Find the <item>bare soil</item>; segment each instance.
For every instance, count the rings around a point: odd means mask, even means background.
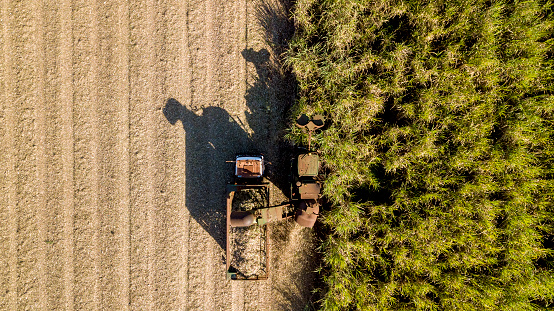
[[[265,281],[245,282],[225,280],[225,185],[232,176],[232,166],[224,162],[238,153],[262,152],[272,164],[269,168],[272,205],[285,200],[287,163],[282,140],[286,112],[293,99],[293,83],[281,67],[278,59],[293,31],[287,15],[290,4],[272,0],[161,0],[90,1],[86,0],[45,0],[29,1],[3,0],[0,4],[1,32],[0,97],[0,310],[303,310],[310,302],[315,277],[314,234],[290,221],[270,225],[270,278]]]

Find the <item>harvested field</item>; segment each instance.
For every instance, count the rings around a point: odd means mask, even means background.
[[[287,167],[287,157],[279,158],[285,111],[292,101],[292,82],[280,68],[278,58],[293,30],[285,15],[290,4],[267,0],[116,1],[54,0],[21,1],[3,0],[0,5],[2,25],[0,79],[0,310],[303,310],[310,300],[314,279],[313,234],[289,222],[271,225],[270,266],[274,272],[267,281],[235,282],[225,280],[225,184],[231,179],[232,167],[224,162],[240,152],[262,152],[274,165],[269,168],[273,202],[284,200],[279,189],[286,189],[280,167]]]

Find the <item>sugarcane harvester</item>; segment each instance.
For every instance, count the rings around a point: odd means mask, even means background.
[[[291,162],[291,201],[278,206],[269,206],[269,183],[264,179],[265,167],[265,161],[263,155],[237,155],[234,162],[235,165],[234,182],[227,185],[226,210],[227,215],[226,234],[226,257],[227,279],[259,280],[268,278],[268,228],[267,223],[278,221],[293,217],[298,224],[304,227],[313,228],[319,213],[322,183],[319,177],[320,162],[317,153],[310,150],[310,142],[308,151],[299,153]],[[250,232],[260,232],[256,237],[259,241],[254,242],[259,247],[253,257],[257,260],[255,268],[243,268],[254,272],[242,271],[237,267],[243,260],[237,260],[234,255],[237,245],[236,232],[241,232],[239,228],[249,228]],[[322,116],[315,116],[311,119],[303,115],[297,119],[297,126],[307,130],[310,138],[314,130],[323,127],[324,123]],[[236,202],[248,197],[240,195],[247,192],[256,193],[256,199],[247,198],[253,202],[249,205],[241,205]]]

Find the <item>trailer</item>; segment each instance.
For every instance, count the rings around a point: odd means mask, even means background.
[[[227,186],[227,215],[226,234],[227,238],[226,245],[226,259],[227,278],[235,280],[254,280],[267,279],[268,275],[268,241],[269,229],[265,222],[257,220],[255,215],[257,209],[266,209],[269,205],[268,194],[269,196],[268,184],[232,185]]]
[[[267,279],[269,272],[268,240],[269,230],[267,223],[284,219],[288,204],[269,207],[269,183],[264,180],[263,176],[265,167],[263,156],[257,155],[255,156],[237,156],[235,161],[235,181],[227,185],[226,206],[226,261],[227,279],[238,280],[256,280]]]

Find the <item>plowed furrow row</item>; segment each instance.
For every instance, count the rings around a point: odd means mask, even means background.
[[[16,222],[16,253],[12,254],[16,257],[16,266],[11,266],[16,276],[16,291],[18,308],[25,309],[40,309],[40,273],[36,268],[38,264],[40,242],[40,237],[38,227],[39,217],[36,194],[37,190],[37,172],[36,168],[37,154],[37,138],[34,107],[36,100],[35,86],[37,70],[34,63],[29,61],[34,56],[34,52],[37,47],[35,39],[36,29],[34,23],[31,3],[11,3],[8,14],[12,14],[10,27],[12,56],[11,65],[12,85],[13,97],[10,104],[15,108],[14,117],[11,124],[14,128],[12,139],[18,143],[13,145],[16,152],[12,154],[15,165],[14,179],[15,185],[15,205],[11,206],[14,212],[12,221]]]
[[[13,50],[13,37],[11,30],[14,20],[8,0],[4,0],[1,4],[2,28],[2,64],[1,68],[2,76],[1,84],[2,88],[2,123],[0,127],[2,136],[0,158],[4,165],[0,166],[1,201],[0,218],[0,252],[6,255],[0,257],[0,309],[6,310],[15,309],[17,302],[17,244],[16,181],[15,161],[17,152],[16,145],[16,134],[14,125],[16,118],[14,102],[15,98],[14,85]]]
[[[242,55],[243,51],[247,49],[247,35],[248,31],[247,24],[248,4],[248,0],[240,0],[234,1],[235,7],[233,8],[234,14],[234,32],[231,36],[236,40],[233,46],[234,50],[234,61],[236,68],[236,72],[235,77],[236,77],[234,94],[236,98],[232,103],[234,104],[232,110],[240,110],[240,107],[246,106],[245,96],[247,87],[246,72],[246,60]]]
[[[244,310],[245,301],[244,298],[244,286],[247,285],[243,282],[233,282],[231,285],[231,305],[230,309],[233,311],[240,311]]]
[[[225,271],[224,263],[221,259],[225,257],[225,233],[226,227],[225,194],[223,190],[230,179],[232,168],[225,162],[232,159],[236,154],[250,152],[248,136],[237,122],[233,121],[240,112],[247,109],[243,106],[236,110],[232,108],[236,106],[236,98],[234,93],[240,83],[238,73],[237,55],[235,46],[239,44],[231,26],[235,21],[235,14],[240,14],[240,11],[235,11],[234,2],[216,0],[207,0],[207,6],[210,12],[206,14],[211,19],[208,23],[207,35],[213,38],[208,48],[208,62],[207,79],[210,83],[213,99],[212,105],[217,107],[210,107],[211,113],[206,115],[209,124],[218,125],[207,127],[208,132],[207,143],[214,147],[208,149],[208,155],[205,159],[205,167],[211,170],[207,182],[214,190],[208,202],[208,218],[212,223],[210,233],[213,239],[209,240],[210,268],[206,271],[208,275],[208,289],[216,309],[227,307],[231,297],[230,290],[232,285],[223,278]],[[218,191],[214,189],[222,189]]]
[[[56,3],[38,1],[33,11],[38,29],[36,34],[39,45],[36,51],[35,62],[39,64],[37,85],[40,89],[37,95],[40,103],[37,107],[37,132],[39,136],[39,155],[37,159],[38,179],[39,187],[38,191],[39,211],[42,219],[39,224],[41,233],[41,253],[44,257],[39,262],[39,270],[41,274],[41,295],[47,298],[42,304],[43,308],[56,308],[63,300],[63,266],[62,257],[64,253],[63,218],[64,208],[63,204],[64,184],[62,152],[63,141],[62,132],[62,108],[60,92],[62,87],[60,72],[61,67],[60,50],[60,27],[59,8]]]
[[[182,44],[181,40],[182,36],[179,24],[182,19],[177,6],[184,5],[179,1],[160,1],[149,9],[155,12],[154,26],[156,30],[154,38],[155,70],[153,77],[154,96],[151,105],[151,110],[154,132],[151,143],[153,147],[154,187],[154,217],[152,237],[154,254],[153,266],[154,310],[181,310],[186,308],[175,297],[179,297],[181,288],[180,271],[185,267],[180,257],[183,232],[180,226],[183,222],[183,207],[181,198],[178,194],[184,191],[183,176],[179,168],[182,164],[183,131],[176,131],[167,120],[163,113],[163,108],[170,97],[179,97],[182,87],[182,80],[179,55]]]
[[[131,236],[130,243],[131,247],[130,274],[130,301],[132,310],[154,310],[154,301],[153,264],[155,251],[153,243],[153,228],[155,220],[154,191],[155,173],[153,165],[154,157],[153,152],[155,139],[154,135],[155,131],[153,118],[154,108],[154,97],[153,90],[155,57],[153,44],[155,13],[153,9],[154,1],[130,1],[130,37],[131,42],[129,54],[130,82],[130,202]]]
[[[191,100],[189,109],[196,109],[207,105],[208,101],[206,97],[207,93],[206,91],[207,85],[205,78],[206,74],[207,59],[205,53],[205,47],[207,38],[205,30],[206,28],[206,21],[204,7],[204,0],[188,0],[187,21],[186,19],[188,32],[187,30],[188,37],[187,48],[190,52],[189,56],[190,60],[191,73],[190,86]]]
[[[74,195],[75,191],[74,184],[74,155],[73,98],[74,94],[73,87],[73,76],[72,55],[73,51],[72,4],[70,0],[53,1],[59,3],[60,29],[60,34],[59,73],[61,81],[60,86],[61,123],[62,127],[61,131],[62,141],[61,145],[62,175],[62,181],[63,185],[62,198],[63,238],[63,258],[57,264],[62,266],[63,274],[63,281],[61,281],[63,288],[63,299],[52,302],[52,305],[60,305],[66,310],[70,311],[74,309],[74,233]]]
[[[183,130],[182,125],[178,122],[172,125],[172,131],[177,134],[178,141],[177,146],[178,153],[176,158],[177,162],[173,170],[177,170],[177,176],[175,183],[180,184],[179,195],[175,197],[178,201],[177,213],[179,213],[179,222],[177,228],[181,234],[179,237],[179,254],[177,260],[180,262],[179,267],[179,301],[182,309],[188,308],[190,298],[189,291],[189,260],[190,238],[190,226],[191,216],[189,211],[186,207],[187,189],[187,181],[186,176],[187,168],[186,163],[187,159],[186,152],[186,134]],[[177,100],[184,107],[190,107],[193,97],[191,88],[192,82],[192,65],[190,41],[189,9],[190,5],[188,1],[184,2],[179,1],[178,8],[179,16],[177,22],[181,30],[180,46],[178,64],[180,71],[177,73],[180,78],[174,86],[169,90],[176,94],[168,94],[167,103],[173,98]]]
[[[118,160],[117,173],[117,180],[118,198],[116,201],[118,205],[117,210],[117,241],[114,246],[118,249],[117,260],[118,264],[117,273],[119,279],[117,291],[117,295],[119,302],[118,308],[122,310],[129,310],[130,300],[130,295],[129,291],[130,279],[130,193],[129,175],[130,177],[129,150],[130,146],[129,119],[129,52],[129,5],[127,1],[121,1],[117,10],[117,49],[116,47],[117,61],[115,67],[119,69],[115,75],[115,79],[117,86],[117,91],[115,95],[118,118],[117,121],[117,151],[116,156]]]
[[[189,51],[190,71],[190,99],[180,104],[180,122],[186,135],[186,141],[184,150],[186,159],[185,167],[186,187],[185,205],[189,213],[188,232],[187,279],[187,309],[192,310],[206,309],[212,294],[207,289],[209,281],[207,264],[211,258],[208,252],[211,237],[207,231],[211,228],[210,224],[213,219],[207,213],[209,198],[212,194],[212,190],[207,183],[207,177],[203,170],[207,164],[202,162],[208,160],[206,152],[210,146],[206,140],[207,121],[202,118],[202,112],[201,108],[209,106],[209,87],[207,79],[207,49],[209,45],[207,33],[208,16],[206,16],[206,2],[201,0],[193,0],[188,2],[187,19],[188,39],[186,47]]]
[[[47,268],[48,265],[47,260],[48,254],[53,248],[57,248],[50,239],[51,234],[48,233],[49,213],[49,209],[46,207],[49,202],[47,194],[48,188],[46,179],[47,173],[47,162],[48,156],[46,148],[47,140],[47,126],[46,121],[48,116],[46,104],[49,100],[46,90],[46,83],[47,69],[45,60],[47,51],[46,44],[44,14],[45,16],[44,3],[41,1],[36,1],[33,10],[33,17],[37,30],[35,34],[35,40],[37,48],[35,50],[34,60],[37,69],[36,80],[36,92],[37,104],[35,110],[35,114],[37,138],[37,160],[36,164],[37,174],[37,205],[39,208],[39,214],[38,231],[40,244],[37,260],[37,269],[39,273],[40,308],[45,309],[48,304],[47,300],[49,296],[49,278]],[[57,291],[54,287],[54,298]],[[55,265],[53,270],[57,270]]]
[[[74,198],[74,272],[74,309],[100,310],[100,260],[101,256],[100,245],[100,218],[99,211],[100,169],[99,105],[99,93],[97,83],[99,75],[99,50],[97,6],[96,1],[74,0],[73,5],[73,78],[74,97],[73,116],[74,144],[74,185],[75,189]]]
[[[98,74],[96,82],[98,86],[98,101],[97,110],[99,142],[98,158],[99,168],[99,204],[98,209],[100,225],[98,235],[100,252],[99,253],[100,268],[99,270],[101,299],[100,308],[104,310],[113,310],[120,307],[119,268],[118,256],[121,254],[118,245],[120,233],[119,210],[120,188],[118,183],[119,179],[118,175],[120,160],[114,158],[121,153],[118,149],[118,133],[120,118],[117,99],[118,87],[122,85],[116,80],[119,60],[118,47],[118,7],[115,2],[100,2],[97,7],[98,31]]]

